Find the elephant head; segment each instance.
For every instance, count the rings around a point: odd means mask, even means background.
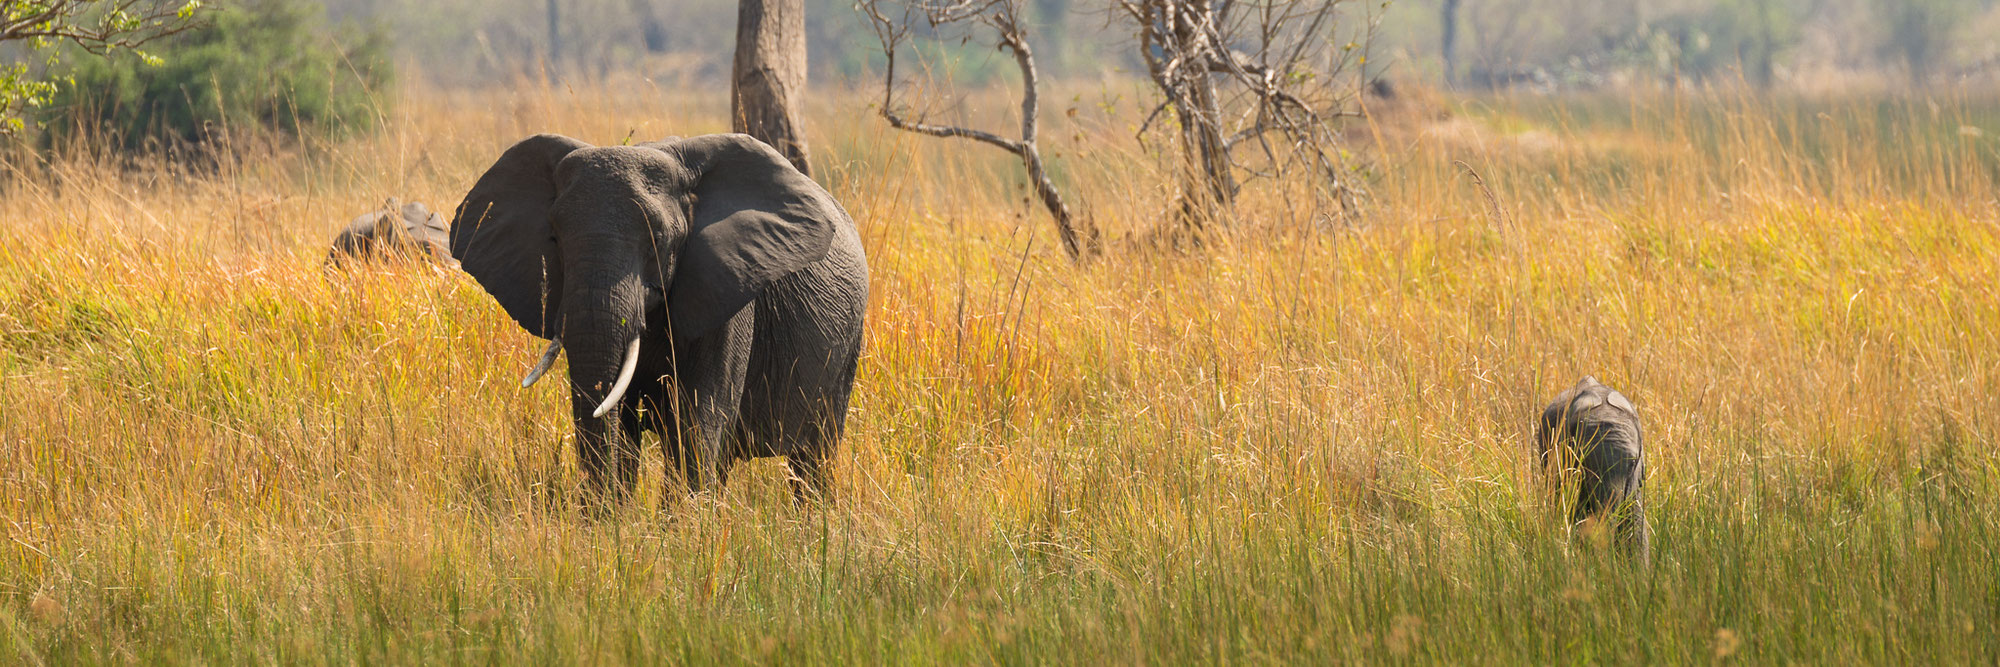
[[[576,418],[601,418],[621,400],[638,363],[647,332],[663,330],[674,340],[696,340],[722,326],[773,282],[827,255],[841,211],[832,198],[770,147],[744,134],[712,135],[627,146],[595,147],[568,137],[542,133],[509,147],[475,184],[455,214],[450,240],[452,254],[522,328],[551,342],[524,387],[548,369],[561,349],[568,348]]]
[[[420,258],[450,264],[448,252],[448,234],[442,217],[419,202],[402,202],[392,197],[380,208],[357,217],[335,238],[326,261],[335,266],[344,265],[351,258],[396,259]]]
[[[1613,462],[1627,450],[1636,451],[1639,445],[1637,409],[1627,397],[1587,374],[1574,386],[1558,395],[1544,410],[1538,424],[1536,436],[1538,455],[1544,468],[1557,456],[1582,457],[1575,464],[1587,467],[1593,462]]]

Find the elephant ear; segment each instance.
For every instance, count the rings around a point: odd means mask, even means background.
[[[1609,404],[1630,414],[1636,415],[1636,408],[1632,402],[1620,392],[1613,390],[1607,394],[1606,400]]]
[[[1578,415],[1586,413],[1604,404],[1605,398],[1602,393],[1593,391],[1586,391],[1578,393],[1569,406],[1569,414],[1573,418]]]
[[[559,327],[562,269],[547,214],[558,193],[554,175],[556,165],[569,153],[590,145],[561,135],[541,134],[524,140],[509,148],[479,179],[455,212],[450,233],[450,252],[520,326],[538,337],[554,339]]]
[[[679,158],[693,179],[689,234],[679,256],[667,302],[676,336],[697,338],[720,326],[775,282],[826,256],[839,221],[847,216],[830,195],[769,146],[743,133],[695,137],[670,144],[662,150]]]

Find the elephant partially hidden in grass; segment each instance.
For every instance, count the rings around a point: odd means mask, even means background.
[[[442,217],[419,202],[401,202],[395,198],[389,198],[383,207],[356,217],[334,240],[326,261],[334,265],[343,265],[354,258],[389,259],[421,259],[450,264],[448,232]]]
[[[637,438],[642,431],[656,432],[668,457],[670,493],[677,477],[693,492],[724,481],[733,460],[786,455],[799,498],[825,497],[829,454],[840,437],[859,353],[869,286],[866,259],[854,223],[837,202],[772,148],[744,134],[712,135],[627,146],[595,147],[567,137],[543,133],[514,144],[479,179],[455,213],[450,250],[521,327],[552,342],[522,385],[533,384],[567,348],[579,460],[592,489],[619,503],[630,495],[638,470]]]
[[[1594,518],[1613,522],[1620,541],[1642,558],[1649,555],[1651,531],[1645,513],[1641,487],[1646,473],[1640,422],[1634,405],[1628,398],[1588,375],[1575,386],[1557,396],[1543,411],[1537,430],[1538,455],[1545,471],[1549,466],[1552,453],[1559,455],[1565,469],[1573,464],[1581,474],[1581,485],[1571,518],[1572,525]]]

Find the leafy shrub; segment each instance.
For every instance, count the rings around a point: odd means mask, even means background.
[[[318,6],[291,0],[246,0],[216,12],[212,26],[178,35],[150,50],[161,62],[152,65],[136,57],[82,59],[45,120],[45,138],[55,145],[75,133],[98,133],[126,150],[204,145],[227,133],[268,131],[295,138],[309,132],[336,133],[369,128],[393,74],[386,36],[379,30],[326,30]]]

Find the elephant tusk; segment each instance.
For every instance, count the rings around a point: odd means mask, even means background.
[[[604,400],[592,413],[592,418],[601,418],[613,408],[623,397],[635,372],[638,361],[638,353],[641,340],[636,336],[628,346],[623,364],[619,376],[611,390]]]
[[[561,341],[557,339],[550,342],[536,364],[521,382],[520,387],[525,388],[530,387],[542,377],[552,367],[559,355],[561,348]]]

